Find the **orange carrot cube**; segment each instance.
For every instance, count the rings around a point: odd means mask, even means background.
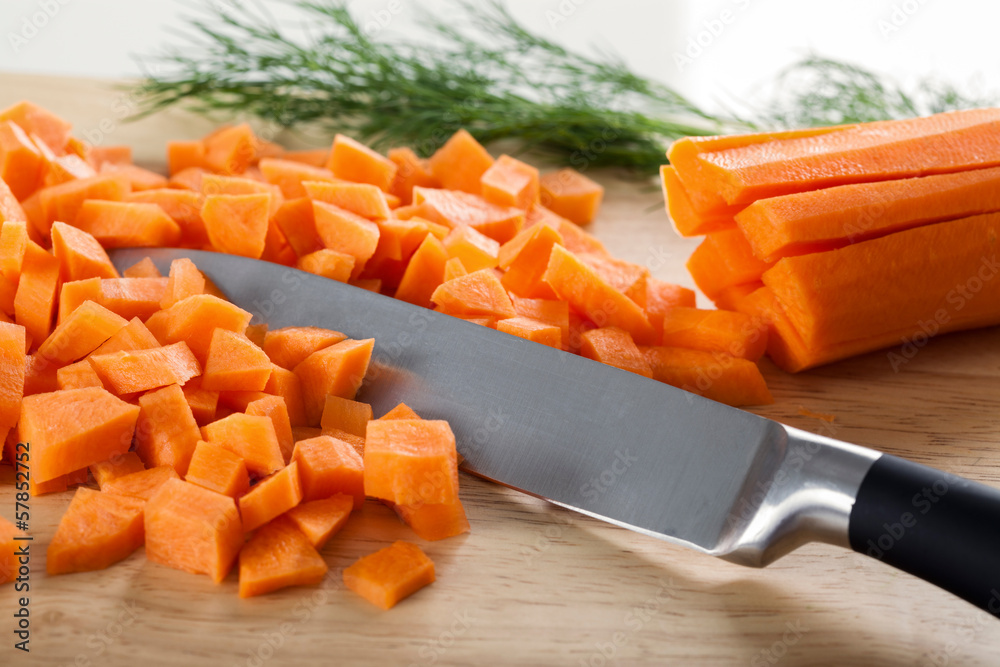
[[[145,505],[145,526],[146,556],[151,561],[188,572],[208,574],[217,584],[226,577],[243,544],[243,531],[235,501],[231,498],[188,482],[172,479],[167,481]]]
[[[127,557],[144,543],[144,501],[138,498],[103,493],[85,487],[77,489],[46,551],[46,569],[48,574],[52,575],[103,569]]]
[[[303,499],[303,490],[298,471],[298,464],[293,460],[288,466],[263,479],[251,488],[249,492],[239,498],[238,503],[244,531],[249,532],[263,525],[297,505]]]
[[[308,501],[331,497],[335,494],[344,493],[353,497],[355,509],[360,508],[364,501],[365,495],[363,465],[363,460],[349,443],[327,435],[322,435],[297,442],[291,459],[297,463],[302,485],[303,500]]]
[[[407,505],[448,503],[458,498],[457,454],[454,435],[447,422],[440,420],[375,420],[368,423],[364,457],[364,490],[366,495],[389,501],[395,504]]]
[[[256,596],[291,586],[320,584],[329,567],[304,534],[288,519],[281,517],[259,529],[244,546],[239,555],[239,594],[241,598]]]
[[[434,564],[417,545],[401,541],[397,541],[392,545],[360,559],[344,570],[343,575],[345,586],[381,609],[389,609],[403,599],[435,581]]]
[[[232,452],[243,459],[249,472],[258,476],[266,476],[284,467],[284,460],[272,421],[267,417],[235,413],[213,422],[203,427],[203,434],[206,440]]]
[[[192,456],[185,480],[229,497],[238,498],[249,490],[249,476],[244,460],[236,454],[215,444],[204,441],[199,441]]]
[[[577,224],[586,225],[595,218],[604,194],[604,187],[569,167],[543,176],[540,180],[541,195],[540,200],[542,205],[559,215]]]
[[[308,424],[319,424],[327,396],[331,394],[345,398],[354,398],[367,372],[374,345],[374,339],[356,340],[349,339],[313,353],[295,367],[293,372],[298,376],[301,382],[306,419]]]

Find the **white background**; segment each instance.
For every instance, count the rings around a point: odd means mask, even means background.
[[[802,0],[507,0],[508,7],[530,27],[581,50],[594,45],[613,49],[638,71],[672,84],[702,106],[738,108],[787,64],[810,52],[850,60],[909,82],[928,74],[947,79],[973,93],[1000,92],[1000,3],[963,0],[841,0],[823,3]],[[181,27],[195,0],[0,0],[0,70],[107,77],[140,74],[133,55],[150,53],[162,44],[179,41],[171,31]],[[448,0],[356,0],[350,4],[362,22],[388,23],[381,35],[408,35],[419,8],[447,16]],[[280,3],[264,1],[280,17],[290,16]],[[696,56],[683,68],[676,59],[687,52]],[[212,0],[216,2],[241,2],[249,0]],[[704,46],[690,47],[697,40]]]

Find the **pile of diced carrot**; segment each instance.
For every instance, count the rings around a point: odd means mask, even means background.
[[[671,165],[661,168],[668,210],[680,235],[706,237],[687,263],[697,286],[721,308],[734,310],[769,322],[768,353],[780,367],[793,372],[900,343],[906,359],[935,334],[1000,323],[1000,263],[1000,109],[979,109],[904,120],[736,136],[684,138],[674,143],[668,153]]]
[[[768,404],[772,399],[755,363],[765,343],[766,327],[757,319],[734,313],[696,310],[693,291],[652,278],[648,268],[612,257],[601,242],[579,227],[595,218],[604,188],[570,168],[542,175],[535,167],[505,154],[495,159],[468,133],[460,130],[426,160],[407,148],[392,149],[386,157],[340,134],[330,148],[292,152],[257,138],[247,124],[224,127],[199,140],[167,143],[168,177],[132,165],[127,146],[88,147],[71,137],[67,123],[26,102],[0,114],[0,178],[12,180],[0,212],[5,220],[27,220],[27,236],[41,245],[48,244],[56,220],[91,234],[105,248],[128,246],[175,246],[214,250],[277,262],[391,296],[517,336],[582,355],[734,405]],[[0,296],[16,287],[0,284]],[[21,238],[19,227],[6,235]]]
[[[32,294],[56,290],[56,277],[65,275],[56,303],[59,316],[49,332],[47,322],[0,323],[0,350],[3,354],[0,425],[7,434],[4,459],[15,464],[23,485],[32,495],[61,491],[93,478],[99,490],[79,486],[48,548],[47,571],[58,574],[106,568],[144,545],[147,559],[221,581],[239,559],[239,595],[247,597],[294,585],[319,583],[329,568],[319,551],[369,496],[387,503],[423,539],[436,540],[466,532],[469,527],[459,498],[455,439],[446,421],[423,420],[404,404],[375,421],[370,406],[353,400],[368,369],[374,340],[351,340],[339,332],[306,326],[269,331],[265,325],[250,325],[251,314],[226,301],[189,259],[174,260],[167,277],[161,277],[148,258],[119,275],[98,242],[88,233],[57,222],[52,227],[55,255],[26,240],[20,282],[35,281]],[[404,543],[351,566],[347,584],[378,605],[387,606],[433,580],[433,566],[418,547]],[[0,520],[0,538],[5,556],[15,534],[10,524]],[[34,274],[31,263],[50,268],[47,274]]]

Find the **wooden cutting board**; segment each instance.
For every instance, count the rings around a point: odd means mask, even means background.
[[[561,664],[602,666],[608,664],[995,665],[1000,654],[1000,623],[951,595],[866,557],[824,545],[808,545],[764,570],[746,569],[621,529],[463,475],[462,494],[473,527],[470,535],[423,545],[437,565],[438,582],[388,612],[379,611],[341,587],[341,568],[395,539],[414,539],[387,509],[371,502],[323,552],[332,570],[322,587],[287,590],[248,601],[237,598],[235,575],[220,585],[147,562],[141,552],[105,571],[46,578],[44,550],[71,495],[66,493],[31,499],[31,656],[13,650],[15,594],[10,585],[0,589],[0,664],[210,664],[214,665],[309,664]],[[1000,332],[997,328],[931,339],[903,366],[895,370],[883,351],[791,377],[765,361],[763,365],[777,403],[754,412],[810,431],[866,445],[993,485],[1000,485]],[[163,165],[165,140],[202,136],[212,124],[173,110],[130,125],[122,117],[135,109],[131,96],[106,82],[0,74],[0,108],[26,97],[72,120],[79,136],[135,146],[137,161]],[[617,256],[649,265],[657,277],[690,285],[683,264],[696,242],[677,238],[663,211],[659,192],[598,175],[608,188],[605,204],[593,230]],[[12,486],[1,485],[0,514],[13,516]],[[11,470],[3,466],[1,478],[10,483]],[[830,423],[811,415],[834,415]]]

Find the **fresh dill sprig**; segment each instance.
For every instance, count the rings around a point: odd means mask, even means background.
[[[525,150],[544,153],[574,167],[623,167],[642,174],[651,174],[665,161],[664,148],[677,137],[759,129],[851,123],[912,116],[983,105],[989,101],[966,97],[952,86],[925,80],[913,94],[862,67],[812,56],[792,66],[777,79],[771,99],[749,118],[706,112],[672,88],[633,73],[621,59],[607,53],[581,54],[535,33],[516,20],[499,1],[457,0],[447,22],[426,15],[417,39],[382,39],[363,28],[341,0],[287,0],[305,16],[304,29],[281,25],[255,3],[198,0],[205,16],[189,20],[188,42],[146,62],[153,73],[137,87],[143,116],[180,102],[201,113],[226,117],[252,115],[287,128],[317,127],[325,133],[344,132],[381,149],[406,144],[427,156],[461,127],[484,143],[513,139]]]
[[[190,21],[192,43],[156,58],[153,70],[166,72],[146,79],[138,88],[144,115],[183,101],[201,113],[250,114],[287,127],[318,123],[324,130],[346,132],[379,148],[407,144],[428,155],[459,128],[465,128],[483,143],[508,138],[577,166],[619,166],[650,172],[663,162],[666,144],[679,136],[720,133],[730,121],[708,115],[673,89],[634,74],[621,60],[610,56],[591,57],[569,50],[526,29],[498,2],[458,2],[458,16],[447,23],[428,17],[423,21],[424,38],[406,42],[371,37],[342,3],[325,0],[293,0],[309,19],[309,30],[299,32],[282,27],[246,3],[205,5],[206,17]]]
[[[804,58],[782,72],[775,81],[771,99],[756,120],[761,126],[787,128],[847,124],[923,116],[950,110],[974,108],[991,105],[995,100],[965,95],[953,85],[931,78],[921,80],[909,91],[890,79],[856,65],[812,55]]]

